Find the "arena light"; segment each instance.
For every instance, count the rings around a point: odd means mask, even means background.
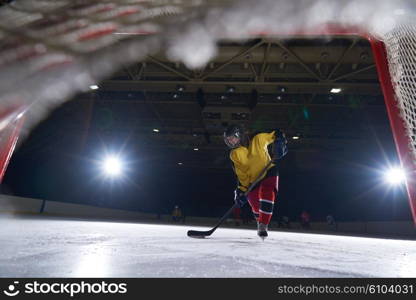
[[[185,87],[182,85],[178,85],[176,89],[178,92],[184,92],[185,91]]]
[[[385,172],[385,181],[393,185],[398,185],[404,183],[406,179],[406,175],[404,170],[402,168],[398,167],[393,167]]]
[[[230,93],[234,93],[236,89],[234,86],[228,86],[226,89],[227,92]]]
[[[160,130],[156,128],[154,128],[153,131],[154,132],[158,133],[159,131],[160,133]]]
[[[334,94],[339,93],[340,93],[342,89],[340,88],[333,88],[329,91]]]
[[[102,168],[105,174],[109,176],[118,176],[121,174],[122,170],[122,163],[119,157],[115,156],[108,156],[103,160],[102,164]]]
[[[91,85],[88,87],[92,90],[96,90],[100,87],[97,85]]]

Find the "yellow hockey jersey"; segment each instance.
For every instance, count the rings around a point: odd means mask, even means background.
[[[260,133],[253,137],[250,142],[248,147],[241,146],[235,149],[230,152],[230,158],[234,165],[234,169],[239,181],[239,187],[242,191],[246,191],[250,184],[255,181],[266,165],[271,161],[267,146],[275,141],[275,132],[273,131],[270,133]],[[269,169],[276,165],[271,164]],[[262,176],[265,177],[266,173]]]

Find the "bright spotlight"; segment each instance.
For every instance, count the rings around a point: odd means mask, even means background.
[[[103,162],[103,170],[107,175],[112,176],[117,176],[121,174],[122,168],[122,164],[119,158],[114,156],[108,156]]]
[[[340,88],[333,88],[329,91],[332,93],[339,93],[343,90]]]
[[[95,90],[99,88],[99,86],[97,85],[91,85],[88,87],[92,90]]]
[[[405,182],[406,178],[406,175],[404,170],[398,167],[394,168],[392,168],[386,172],[385,176],[385,180],[391,184],[396,185],[400,184]]]

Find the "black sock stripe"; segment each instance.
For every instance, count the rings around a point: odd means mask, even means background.
[[[273,210],[273,204],[272,202],[260,201],[260,210],[264,212],[269,212],[270,214]]]

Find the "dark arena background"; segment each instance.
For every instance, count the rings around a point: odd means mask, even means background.
[[[1,180],[0,211],[1,277],[204,277],[226,278],[267,277],[416,277],[416,191],[416,96],[416,9],[413,1],[341,1],[261,0],[253,8],[250,1],[143,1],[124,0],[92,1],[17,1],[0,1],[0,80]],[[279,185],[268,237],[263,241],[257,237],[257,226],[248,205],[228,216],[215,233],[205,239],[193,239],[187,236],[188,229],[210,230],[234,203],[234,191],[237,183],[222,132],[231,124],[244,124],[251,134],[281,129],[288,140],[288,154],[279,161]]]
[[[233,193],[236,183],[227,147],[221,137],[225,126],[232,123],[245,123],[254,132],[270,131],[279,127],[289,138],[289,153],[281,163],[278,201],[274,217],[287,215],[294,221],[305,208],[318,221],[331,214],[344,221],[411,221],[411,215],[404,186],[393,187],[384,181],[382,170],[392,165],[399,165],[382,92],[380,88],[370,44],[363,38],[341,36],[328,40],[321,38],[299,38],[283,41],[255,39],[243,42],[220,42],[218,55],[199,76],[207,80],[187,80],[183,77],[193,73],[180,64],[177,68],[163,56],[153,56],[102,81],[99,89],[80,94],[56,109],[30,133],[13,156],[4,182],[15,195],[147,212],[170,214],[176,203],[191,216],[219,217],[233,202]],[[123,178],[92,180],[97,174],[94,162],[100,159],[105,152],[123,155],[128,169]],[[330,93],[332,86],[344,89],[338,94]],[[316,79],[329,77],[332,83]],[[348,49],[341,62],[334,68],[340,58]]]

